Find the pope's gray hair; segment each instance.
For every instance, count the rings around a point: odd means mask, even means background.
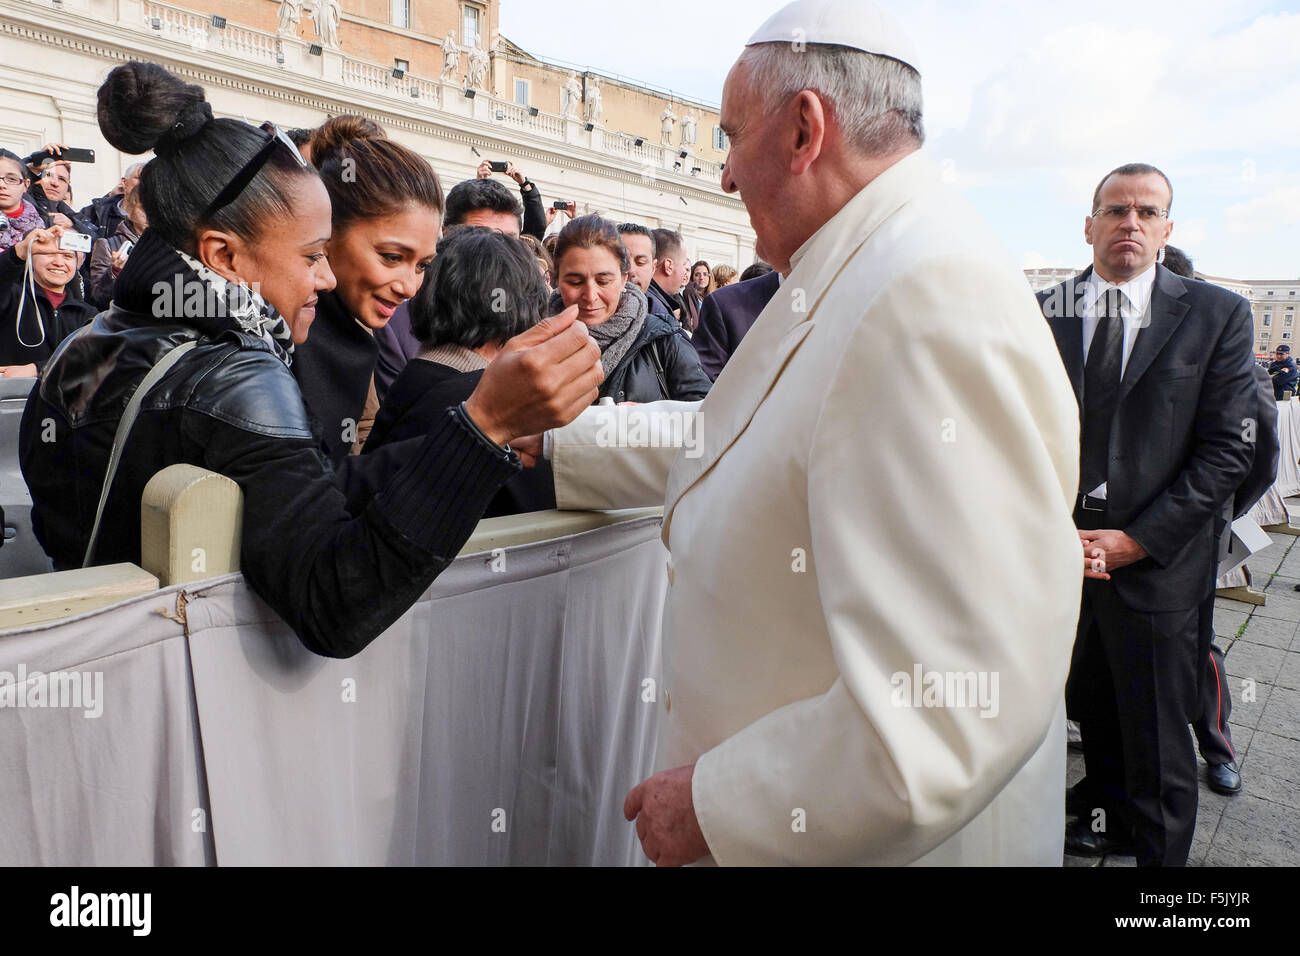
[[[848,142],[870,156],[887,154],[908,145],[923,145],[922,90],[919,72],[900,61],[840,45],[769,42],[746,47],[739,61],[749,68],[749,85],[756,91],[766,113],[780,108],[792,96],[804,90],[813,90],[823,98]]]

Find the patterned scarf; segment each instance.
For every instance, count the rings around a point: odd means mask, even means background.
[[[290,329],[282,316],[254,290],[243,284],[230,282],[181,250],[174,250],[199,279],[208,285],[225,305],[220,313],[234,321],[233,325],[243,332],[260,337],[273,347],[276,354],[287,366],[291,365],[294,346]]]

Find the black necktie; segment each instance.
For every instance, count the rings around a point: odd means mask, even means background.
[[[1123,359],[1124,325],[1120,308],[1122,294],[1116,289],[1110,289],[1097,303],[1099,316],[1085,364],[1084,377],[1080,469],[1080,490],[1087,495],[1107,480],[1110,431],[1120,387]]]

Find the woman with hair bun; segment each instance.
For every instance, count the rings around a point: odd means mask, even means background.
[[[132,62],[113,69],[98,93],[99,124],[108,143],[128,153],[156,152],[141,176],[139,193],[149,224],[116,280],[113,307],[64,341],[47,363],[21,422],[20,461],[31,494],[35,532],[57,569],[140,560],[141,494],[150,477],[169,465],[188,462],[236,480],[243,492],[241,564],[246,579],[315,653],[341,657],[354,655],[402,614],[458,552],[494,494],[521,466],[508,441],[568,422],[596,396],[598,351],[570,312],[510,340],[466,401],[448,410],[425,434],[333,469],[321,450],[321,426],[306,405],[289,366],[320,298],[336,285],[324,252],[332,239],[329,195],[315,170],[274,126],[214,118],[200,87],[186,84],[157,64]],[[108,462],[116,442],[122,457],[111,476]]]
[[[369,431],[366,411],[378,350],[372,331],[383,327],[400,304],[415,295],[434,256],[440,234],[444,198],[437,176],[426,160],[408,148],[386,137],[380,126],[362,116],[346,115],[330,119],[311,134],[310,153],[331,200],[332,232],[326,255],[337,282],[334,290],[321,294],[309,339],[298,350],[295,372],[309,407],[323,424],[331,459],[337,464]]]

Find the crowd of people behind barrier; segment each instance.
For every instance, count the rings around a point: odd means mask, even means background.
[[[55,569],[140,559],[139,503],[144,482],[168,464],[190,461],[238,481],[246,499],[242,565],[248,578],[315,651],[354,654],[397,616],[456,552],[479,518],[555,507],[549,468],[526,453],[527,470],[508,442],[564,423],[596,401],[701,400],[712,385],[692,341],[702,302],[735,280],[734,268],[688,262],[680,233],[578,214],[574,203],[544,204],[538,187],[512,163],[485,163],[446,194],[428,162],[361,116],[339,116],[310,131],[213,118],[203,92],[153,63],[131,63],[114,70],[99,91],[99,123],[108,142],[127,154],[156,153],[150,163],[133,163],[111,193],[73,211],[71,150],[56,142],[25,158],[0,150],[0,315],[0,368],[6,377],[40,377],[27,405],[20,456],[34,504],[33,526]],[[57,441],[38,441],[35,430],[56,421]],[[125,452],[115,474],[107,466],[115,444]],[[125,407],[136,392],[143,401],[133,419]]]

